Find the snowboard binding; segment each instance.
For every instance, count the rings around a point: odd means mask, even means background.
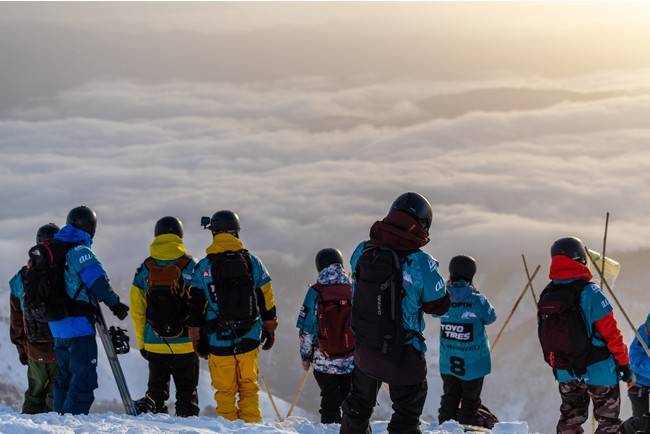
[[[108,333],[111,339],[111,341],[115,350],[116,354],[125,354],[129,352],[130,348],[129,344],[130,340],[129,336],[126,334],[126,330],[119,327],[110,326]]]

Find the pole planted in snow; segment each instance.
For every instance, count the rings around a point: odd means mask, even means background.
[[[534,271],[532,276],[528,280],[528,282],[519,296],[514,305],[508,317],[496,337],[493,344],[491,346],[491,350],[493,351],[507,325],[511,319],[523,297],[528,290],[529,287],[532,287],[532,281],[535,277],[542,265],[538,265]]]
[[[273,398],[272,394],[263,374],[261,370],[258,365],[258,373],[266,390],[273,408],[275,412],[279,422],[283,422],[283,420],[277,408]]]
[[[306,382],[308,377],[308,375],[311,369],[311,364],[310,366],[305,372],[295,396],[287,414],[285,418],[285,420],[289,418],[296,404]]]

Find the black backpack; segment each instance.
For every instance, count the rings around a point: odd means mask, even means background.
[[[318,305],[318,347],[327,359],[341,359],[350,357],[354,353],[355,339],[350,326],[352,313],[352,293],[350,284],[343,284],[325,285],[316,283],[313,287],[318,293],[317,301]]]
[[[187,325],[189,318],[188,293],[181,271],[192,261],[190,256],[184,255],[175,263],[160,265],[151,257],[144,261],[144,266],[148,269],[146,301],[147,299],[146,320],[151,326],[153,331],[161,338],[176,338],[187,334]]]
[[[227,337],[240,337],[247,333],[259,321],[259,309],[257,303],[256,290],[253,283],[252,264],[247,250],[243,249],[236,251],[228,251],[217,254],[210,254],[212,282],[208,288],[209,296],[212,302],[218,306],[218,318],[209,328],[210,333],[213,330]]]
[[[414,332],[406,332],[402,323],[402,302],[404,291],[402,284],[402,270],[401,259],[397,252],[387,247],[376,245],[367,241],[356,263],[354,273],[355,289],[353,299],[351,326],[357,342],[364,346],[381,353],[393,356],[398,356],[405,340],[414,335]]]
[[[64,278],[67,248],[66,243],[54,239],[47,242],[42,242],[29,249],[29,264],[24,273],[24,280],[23,313],[26,321],[44,323],[60,320],[68,316],[71,305],[71,300],[67,293]],[[25,331],[29,334],[29,328]]]
[[[594,346],[591,340],[594,333],[585,323],[580,305],[580,300],[583,289],[591,282],[581,279],[567,284],[556,284],[551,282],[543,291],[538,302],[538,335],[545,361],[555,369],[561,369],[570,371],[577,375],[583,375],[586,371],[586,367],[598,361],[604,360],[609,357],[610,353],[606,347]]]

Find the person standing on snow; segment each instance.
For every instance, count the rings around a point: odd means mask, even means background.
[[[349,325],[349,302],[352,296],[350,280],[344,269],[342,252],[334,248],[327,248],[319,251],[315,259],[318,276],[316,284],[309,287],[299,313],[296,326],[299,330],[300,352],[303,368],[307,371],[313,363],[313,374],[320,389],[321,402],[320,407],[321,423],[341,423],[341,404],[350,391],[354,357],[353,353],[354,349],[353,337]],[[334,311],[329,309],[321,317],[318,306],[325,307],[334,302]],[[325,332],[319,329],[319,324],[329,329]],[[330,332],[336,332],[340,336],[329,336]],[[338,354],[331,354],[327,351],[337,351]],[[346,338],[350,344],[346,346]]]
[[[538,322],[540,341],[546,362],[553,367],[554,375],[559,384],[559,390],[562,401],[557,429],[557,434],[575,434],[583,431],[581,425],[587,420],[589,401],[593,402],[593,413],[598,423],[596,434],[618,433],[621,425],[620,414],[620,391],[618,381],[631,381],[632,374],[627,349],[613,314],[611,305],[599,287],[590,281],[592,275],[587,266],[587,251],[579,238],[566,237],[555,241],[551,247],[550,282],[541,294],[538,304]],[[574,306],[579,306],[581,315],[574,315]]]
[[[16,346],[21,364],[27,366],[28,388],[24,395],[25,399],[22,408],[22,414],[34,414],[52,411],[53,407],[53,387],[58,369],[52,336],[48,324],[27,318],[23,311],[24,279],[29,264],[24,266],[10,281],[10,340]],[[50,223],[39,228],[36,237],[36,243],[49,242],[60,229],[57,225]]]
[[[629,349],[629,355],[631,367],[635,375],[635,379],[634,383],[628,390],[628,394],[632,407],[633,417],[641,418],[642,416],[650,411],[649,404],[650,382],[650,359],[636,336],[635,337]],[[650,347],[650,314],[648,314],[646,322],[638,328],[638,334],[646,345]]]
[[[53,410],[59,413],[87,414],[94,400],[94,390],[98,387],[97,378],[97,364],[98,350],[93,319],[98,307],[98,300],[106,304],[117,318],[124,320],[128,314],[129,307],[122,303],[111,287],[106,272],[90,247],[96,230],[97,216],[93,210],[85,206],[79,206],[70,210],[67,216],[66,224],[54,237],[68,246],[64,276],[67,293],[72,301],[72,308],[69,316],[61,320],[49,322],[54,341],[58,364],[58,373],[54,388],[54,401]]]
[[[432,210],[428,201],[418,193],[408,192],[397,197],[384,220],[375,222],[370,230],[370,240],[361,242],[352,255],[351,264],[353,272],[353,293],[352,328],[355,334],[355,368],[352,374],[351,391],[342,404],[343,414],[340,431],[344,434],[363,434],[371,432],[370,420],[382,382],[388,383],[394,412],[388,425],[388,433],[412,434],[420,433],[419,424],[427,393],[424,328],[424,313],[443,315],[449,307],[449,294],[438,271],[438,261],[420,249],[430,241],[428,233],[432,220]]]
[[[470,256],[460,255],[452,258],[449,264],[450,277],[447,286],[450,294],[451,304],[448,312],[441,316],[439,364],[443,385],[439,414],[439,423],[453,419],[462,424],[479,425],[478,411],[481,406],[481,393],[485,376],[491,372],[490,348],[485,326],[496,322],[496,314],[488,299],[474,287],[472,281],[477,269],[475,258]]]
[[[213,236],[212,244],[206,249],[207,256],[200,260],[194,271],[190,291],[190,303],[189,334],[197,352],[203,357],[207,357],[217,406],[216,414],[232,421],[240,419],[246,422],[262,422],[262,416],[259,399],[258,370],[259,346],[268,351],[273,346],[277,324],[276,310],[270,276],[262,262],[254,255],[245,250],[239,238],[240,222],[237,214],[229,210],[215,212],[210,219],[203,217],[202,223],[206,229],[210,229]],[[208,354],[203,353],[201,341],[207,338],[209,347]]]
[[[199,362],[188,334],[189,298],[188,290],[197,261],[188,254],[183,243],[183,224],[177,217],[167,216],[156,221],[154,232],[155,239],[150,246],[150,257],[143,262],[136,272],[131,289],[130,302],[133,321],[139,350],[144,359],[148,361],[149,377],[145,397],[135,402],[140,411],[151,411],[155,413],[169,413],[165,402],[169,397],[170,378],[173,378],[176,390],[175,415],[182,417],[195,416],[199,414],[197,387],[199,374]]]

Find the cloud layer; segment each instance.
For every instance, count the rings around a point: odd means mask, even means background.
[[[195,66],[201,50],[182,58],[165,56],[163,41],[174,41],[176,49],[198,41],[196,35],[178,34],[141,39],[57,29],[52,40],[85,39],[71,55],[60,48],[66,44],[41,45],[40,38],[22,42],[26,58],[0,73],[0,95],[11,96],[0,110],[0,287],[6,292],[7,282],[24,262],[38,227],[49,221],[62,225],[70,207],[89,204],[100,216],[94,247],[120,294],[126,298],[133,272],[147,255],[156,219],[172,214],[184,220],[188,252],[200,258],[211,237],[199,227],[200,216],[231,208],[241,216],[243,243],[269,266],[282,316],[278,349],[265,359],[265,368],[277,367],[276,387],[289,400],[296,389],[287,365],[299,369],[293,323],[306,286],[315,279],[314,255],[321,247],[338,246],[347,258],[358,243],[366,238],[371,223],[383,217],[394,197],[405,191],[417,191],[429,198],[435,211],[430,243],[424,248],[440,260],[444,275],[449,258],[460,253],[472,254],[479,262],[478,282],[497,306],[500,327],[522,285],[521,254],[542,267],[538,279],[545,280],[549,244],[558,237],[577,234],[592,248],[601,248],[605,213],[611,211],[608,251],[624,256],[634,270],[643,270],[644,262],[634,263],[634,251],[650,248],[650,128],[650,83],[647,65],[621,70],[613,66],[578,75],[530,73],[535,64],[491,74],[500,66],[481,58],[480,68],[453,77],[474,59],[461,48],[437,72],[423,75],[417,64],[418,52],[387,50],[408,57],[409,74],[390,56],[390,73],[363,75],[388,59],[373,51],[369,65],[345,63],[378,40],[360,42],[340,56],[323,51],[324,64],[309,63],[320,53],[305,40],[293,47],[293,56],[247,61],[233,55],[233,66],[219,56]],[[532,363],[540,362],[532,321],[532,303],[514,321],[495,358],[495,372],[486,383],[486,395],[505,418],[522,418],[542,432],[552,431],[552,420],[520,404],[538,398],[554,413],[555,389],[549,378],[533,380],[525,400],[510,391],[507,374],[530,379],[531,372],[505,356],[517,352]],[[255,46],[267,33],[248,34],[241,46],[229,46],[238,38],[229,34],[214,51],[218,53]],[[432,377],[426,417],[435,417],[440,384]],[[624,281],[638,301],[634,309],[647,310],[640,281]],[[436,372],[436,323],[428,320],[432,372]],[[100,60],[72,67],[75,56],[88,49]],[[0,53],[16,55],[16,47],[0,37]],[[344,47],[345,38],[329,40],[322,27],[317,40]],[[159,50],[139,62],[133,61],[144,47]],[[305,30],[290,28],[280,40],[291,40]],[[313,410],[317,400],[306,392],[303,405]],[[511,58],[529,60],[522,46]],[[3,26],[0,30],[14,36],[15,27]],[[115,48],[132,40],[134,45],[121,51]],[[265,43],[287,48],[268,37]],[[460,47],[473,45],[459,36]]]

